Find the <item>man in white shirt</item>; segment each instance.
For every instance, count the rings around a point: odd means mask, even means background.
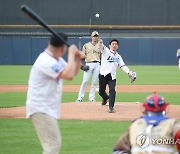
[[[109,48],[108,48],[102,44],[102,40],[99,41],[101,47],[102,53],[101,60],[101,64],[99,78],[99,95],[103,98],[102,105],[106,105],[108,98],[109,100],[109,113],[114,113],[114,106],[116,94],[115,88],[116,84],[116,71],[118,66],[126,73],[131,77],[136,73],[129,70],[129,69],[125,64],[122,58],[117,52],[119,41],[116,39],[112,39],[109,44]],[[109,89],[109,94],[108,96],[105,90],[106,90],[106,86],[108,83]],[[135,78],[133,78],[131,79],[135,80]]]
[[[43,154],[59,154],[60,150],[61,142],[61,137],[59,129],[58,120],[60,116],[60,108],[62,89],[62,79],[68,80],[72,80],[79,70],[80,69],[81,59],[84,58],[84,54],[78,51],[77,47],[74,45],[70,45],[68,53],[68,64],[62,57],[65,53],[67,47],[65,43],[58,38],[56,36],[52,35],[49,42],[47,49],[39,55],[31,69],[29,80],[29,84],[26,103],[27,117],[31,119],[43,149]],[[58,34],[67,41],[67,36],[62,33]]]

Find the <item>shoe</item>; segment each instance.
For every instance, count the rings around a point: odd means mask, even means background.
[[[108,112],[111,113],[115,113],[114,108],[113,107],[109,107],[109,108]]]
[[[82,102],[82,100],[76,100],[76,103],[78,103]]]
[[[108,104],[107,103],[107,101],[108,99],[105,100],[103,99],[101,104],[104,105]]]
[[[96,100],[89,100],[89,102],[96,102]]]

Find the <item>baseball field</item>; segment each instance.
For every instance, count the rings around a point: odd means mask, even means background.
[[[81,70],[77,77],[72,81],[64,81],[63,95],[62,100],[61,116],[62,118],[59,123],[62,136],[62,147],[61,154],[108,154],[112,153],[113,146],[119,137],[128,127],[131,123],[132,120],[138,118],[141,114],[141,104],[148,95],[155,91],[156,91],[161,95],[165,97],[166,101],[170,103],[170,106],[168,110],[168,115],[180,119],[179,111],[180,109],[180,72],[177,66],[129,66],[130,69],[137,72],[137,81],[132,84],[126,74],[119,69],[117,73],[116,101],[115,108],[116,113],[112,114],[107,112],[109,106],[100,106],[101,99],[97,92],[96,95],[96,103],[88,103],[88,95],[89,87],[87,87],[87,92],[83,103],[75,103],[83,76],[83,72]],[[25,106],[27,86],[29,73],[31,66],[0,66],[0,135],[0,154],[38,154],[42,151],[41,147],[30,120],[25,118]]]

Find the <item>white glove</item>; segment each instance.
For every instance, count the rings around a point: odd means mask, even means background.
[[[137,77],[136,72],[131,71],[128,73],[131,80],[131,84],[132,83],[136,80]]]

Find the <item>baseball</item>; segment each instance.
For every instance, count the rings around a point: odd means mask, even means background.
[[[135,102],[136,104],[140,104],[140,102]]]
[[[96,18],[99,18],[100,16],[97,12],[95,15]]]

